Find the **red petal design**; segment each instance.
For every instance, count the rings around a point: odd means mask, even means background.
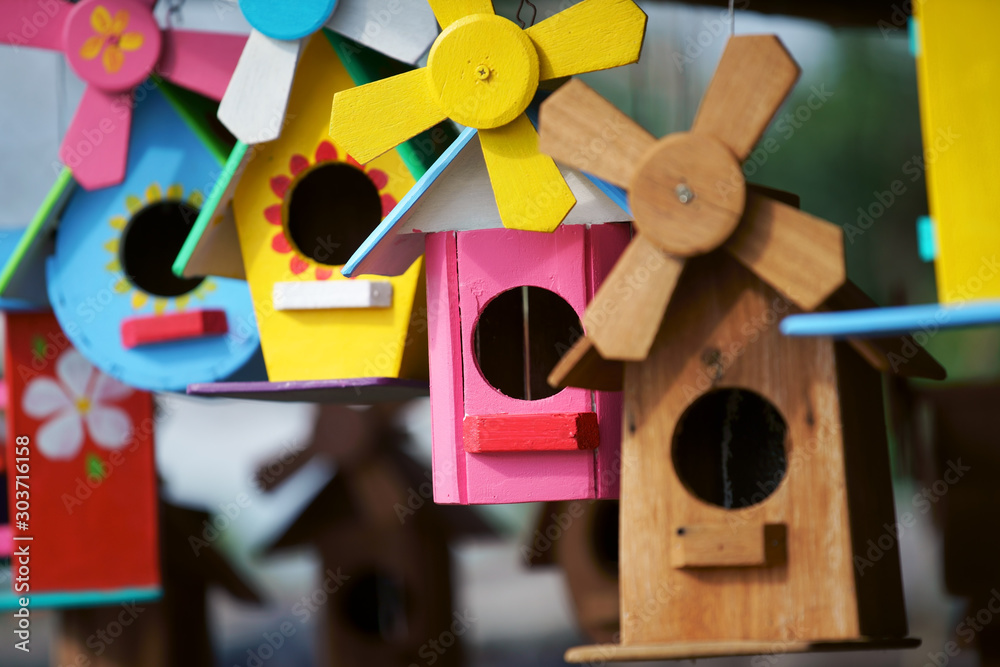
[[[388,175],[383,171],[376,169],[372,169],[367,172],[368,176],[377,188],[380,190],[388,183]]]
[[[283,232],[280,232],[272,238],[272,248],[276,251],[283,254],[286,253],[291,252],[292,248]]]
[[[309,167],[309,162],[307,158],[300,154],[294,154],[290,160],[289,167],[292,175],[296,175],[305,169]]]
[[[316,162],[335,161],[339,155],[336,148],[330,141],[323,141],[318,146],[315,153]]]
[[[276,204],[266,208],[264,212],[264,216],[269,223],[276,225],[281,225],[282,223],[281,204]]]
[[[273,192],[279,198],[284,199],[286,193],[291,182],[290,178],[282,175],[271,178],[270,185]]]
[[[332,269],[321,268],[317,267],[315,273],[317,280],[323,281],[329,279],[333,273]]]
[[[392,195],[386,194],[381,195],[382,215],[384,217],[394,208],[397,203],[396,199]]]
[[[307,270],[309,265],[307,261],[296,255],[291,258],[290,263],[290,268],[293,274],[297,275],[302,273]]]

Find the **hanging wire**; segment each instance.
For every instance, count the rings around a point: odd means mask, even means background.
[[[167,11],[165,19],[167,28],[173,27],[175,24],[175,19],[181,15],[181,10],[186,1],[187,0],[167,0]]]
[[[731,32],[731,36],[735,36],[735,0],[729,0],[729,17]]]
[[[537,16],[537,7],[529,0],[520,0],[520,2],[516,15],[518,21],[523,30],[533,25]],[[526,24],[525,20],[520,16],[526,5],[531,8],[532,12],[530,23]]]

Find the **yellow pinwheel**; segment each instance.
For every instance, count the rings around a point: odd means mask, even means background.
[[[553,159],[538,152],[538,136],[525,113],[541,81],[624,65],[638,60],[647,17],[631,0],[585,0],[525,30],[494,13],[490,0],[433,0],[429,1],[442,30],[429,52],[427,67],[337,93],[333,102],[331,137],[360,162],[367,162],[446,118],[477,129],[501,218],[506,228],[553,232],[576,202]]]

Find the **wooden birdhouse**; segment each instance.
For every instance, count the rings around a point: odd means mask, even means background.
[[[336,474],[268,549],[269,554],[308,545],[317,549],[322,559],[321,585],[330,598],[323,606],[330,665],[379,665],[404,667],[428,661],[447,667],[462,665],[461,636],[468,630],[468,617],[452,604],[452,572],[450,551],[459,539],[492,536],[492,531],[470,508],[436,506],[422,490],[430,486],[428,472],[400,449],[406,437],[394,422],[398,405],[380,405],[363,412],[330,404],[322,408],[310,446],[289,466],[277,461],[261,467],[258,478],[267,490],[293,482],[298,471],[320,459],[336,464]],[[444,632],[446,641],[436,641]]]
[[[288,105],[290,122],[278,139],[252,147],[239,143],[174,267],[180,275],[225,275],[245,278],[250,286],[269,382],[231,383],[189,387],[189,392],[298,400],[346,400],[357,403],[427,394],[426,326],[423,259],[416,255],[400,277],[365,276],[347,281],[338,270],[380,221],[412,187],[415,179],[455,135],[441,126],[414,142],[363,165],[329,136],[329,108],[335,92],[407,67],[325,31],[310,38],[298,66]]]
[[[128,167],[121,184],[95,190],[77,189],[74,174],[65,168],[0,274],[0,294],[5,300],[14,299],[52,309],[71,344],[98,368],[130,386],[157,391],[183,390],[190,382],[224,379],[242,371],[258,358],[259,345],[250,296],[243,281],[213,277],[176,278],[170,267],[188,234],[226,154],[225,132],[216,135],[215,106],[204,98],[152,78],[135,92],[135,109],[130,128]]]
[[[619,502],[615,500],[600,500],[592,502],[564,501],[543,504],[533,533],[529,535],[521,551],[531,568],[551,566],[558,567],[564,575],[577,622],[582,631],[593,641],[603,643],[614,642],[620,630],[618,561],[619,555]]]
[[[154,74],[175,84],[217,100],[221,99],[247,39],[245,35],[219,33],[210,26],[206,32],[159,25],[153,13],[154,2],[146,0],[54,0],[42,7],[32,0],[13,0],[5,3],[0,22],[0,43],[61,51],[75,74],[87,84],[85,92],[60,148],[60,161],[73,171],[74,179],[88,191],[120,184],[129,172],[125,166],[136,157],[130,140],[133,115],[154,86],[149,77]],[[197,186],[204,190],[208,185],[201,181]]]
[[[81,607],[154,599],[161,595],[157,532],[157,499],[153,452],[154,428],[152,395],[127,386],[93,366],[72,344],[53,315],[47,312],[6,312],[5,384],[8,395],[6,448],[7,492],[13,538],[12,573],[13,605],[19,596],[26,596],[38,607]]]
[[[809,650],[915,646],[907,631],[896,542],[886,546],[880,571],[859,574],[854,557],[895,522],[880,375],[903,348],[915,350],[898,374],[943,378],[943,369],[908,337],[873,341],[785,338],[776,323],[786,313],[865,306],[869,300],[845,279],[842,230],[744,183],[741,166],[798,77],[799,69],[775,36],[738,36],[730,40],[689,133],[675,133],[658,141],[584,84],[572,80],[541,106],[541,146],[559,161],[582,167],[580,149],[612,122],[623,131],[589,170],[627,189],[637,233],[589,305],[584,318],[585,335],[564,358],[549,379],[556,385],[592,386],[624,381],[620,552],[621,644],[570,649],[568,661],[683,658]]]
[[[631,2],[588,0],[525,30],[489,12],[490,6],[434,7],[443,31],[432,47],[426,69],[339,93],[334,99],[331,134],[368,161],[430,124],[449,117],[468,127],[343,268],[346,276],[368,273],[397,275],[426,250],[435,501],[441,503],[500,503],[618,496],[618,394],[577,390],[553,391],[544,378],[560,356],[582,332],[579,320],[585,305],[629,239],[628,214],[621,209],[619,193],[570,169],[560,170],[550,158],[539,153],[529,106],[540,81],[637,61],[647,17]],[[391,109],[404,94],[412,111],[407,125],[376,127],[366,119],[372,109]],[[582,49],[583,42],[600,38],[606,49]]]

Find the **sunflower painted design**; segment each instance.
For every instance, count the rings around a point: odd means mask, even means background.
[[[85,41],[80,50],[80,56],[86,60],[91,60],[102,54],[102,64],[108,73],[117,73],[124,64],[125,52],[138,50],[144,44],[144,35],[139,32],[125,32],[129,22],[129,13],[125,10],[118,10],[113,18],[107,8],[98,4],[90,15],[90,23],[96,33]]]
[[[139,311],[151,303],[154,314],[160,314],[168,310],[171,305],[178,311],[185,310],[193,297],[203,300],[209,292],[216,290],[216,283],[210,278],[206,278],[191,292],[175,297],[162,297],[152,295],[136,286],[124,275],[120,255],[121,239],[131,217],[149,205],[166,202],[185,202],[195,208],[200,208],[205,198],[199,190],[192,190],[185,198],[183,186],[179,184],[171,184],[164,193],[159,183],[153,183],[145,190],[144,197],[132,194],[126,196],[125,205],[129,212],[127,216],[115,216],[110,221],[111,227],[117,234],[102,246],[112,254],[112,260],[104,267],[111,272],[120,276],[113,289],[118,294],[129,294],[132,310]]]
[[[336,147],[330,141],[322,141],[316,148],[312,162],[303,154],[293,154],[289,161],[289,173],[270,178],[271,191],[282,201],[267,207],[264,211],[264,218],[270,223],[280,228],[272,238],[271,247],[276,253],[290,254],[289,267],[293,274],[300,275],[313,266],[316,280],[328,280],[334,272],[332,268],[314,263],[299,253],[289,239],[283,224],[283,212],[287,198],[294,186],[312,167],[327,162],[342,162],[353,166],[364,173],[378,189],[381,203],[381,210],[383,219],[395,206],[398,200],[385,189],[390,179],[384,171],[361,164],[350,155],[345,153],[342,160]]]

